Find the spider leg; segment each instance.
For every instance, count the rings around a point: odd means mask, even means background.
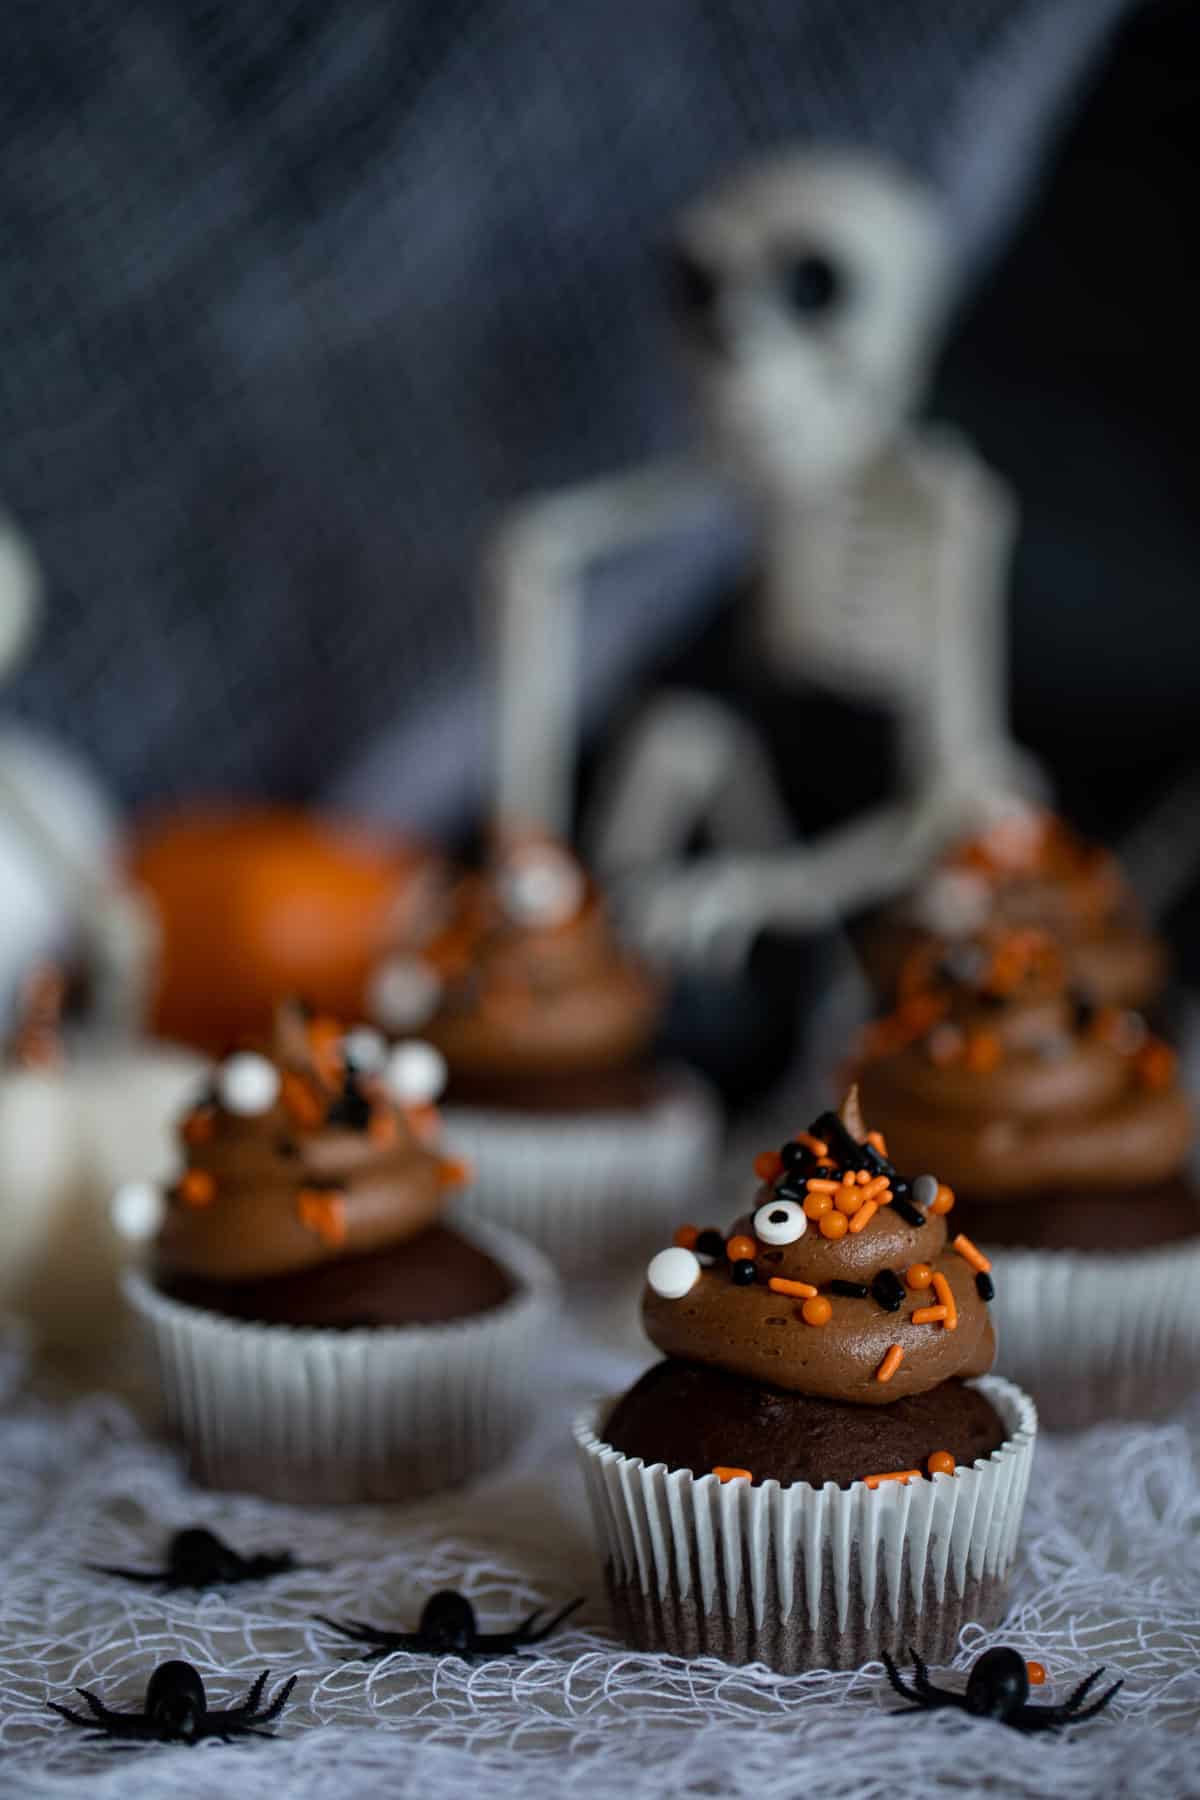
[[[278,1717],[296,1685],[297,1677],[293,1675],[284,1682],[275,1696],[253,1722],[255,1725],[268,1723]],[[265,1682],[267,1676],[264,1672],[263,1681]]]
[[[239,1710],[248,1717],[252,1714],[256,1713],[265,1687],[269,1678],[269,1669],[264,1669],[251,1687],[244,1702]]]
[[[391,1648],[420,1648],[419,1635],[389,1632],[363,1621],[351,1618],[341,1621],[322,1615],[315,1615],[316,1619],[353,1641],[369,1643],[378,1647],[386,1643]]]
[[[167,1572],[163,1570],[150,1571],[110,1565],[83,1564],[90,1572],[100,1573],[142,1584],[151,1585],[161,1584],[167,1586],[171,1585]]]
[[[1070,1702],[1067,1703],[1071,1710],[1070,1722],[1082,1722],[1095,1716],[1109,1704],[1123,1684],[1123,1678],[1115,1683],[1090,1705],[1081,1710]]]
[[[912,1702],[917,1706],[923,1707],[927,1704],[919,1691],[906,1683],[889,1654],[885,1650],[881,1654],[890,1685],[898,1695]]]
[[[100,1730],[100,1721],[95,1717],[85,1717],[64,1704],[52,1701],[48,1701],[47,1706],[65,1720],[81,1728],[92,1730]]]
[[[585,1602],[582,1596],[571,1601],[551,1617],[549,1621],[534,1630],[534,1624],[541,1614],[543,1609],[537,1609],[518,1629],[516,1635],[521,1643],[528,1644],[541,1642],[554,1632],[561,1623]]]
[[[1090,1690],[1104,1672],[1104,1666],[1101,1665],[1081,1681],[1062,1704],[1062,1711],[1074,1713],[1083,1703]]]

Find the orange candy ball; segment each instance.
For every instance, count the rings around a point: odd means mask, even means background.
[[[922,1263],[915,1263],[906,1269],[904,1278],[907,1286],[911,1289],[920,1291],[928,1289],[931,1285],[933,1272],[929,1265]]]
[[[694,1226],[685,1224],[680,1226],[673,1235],[673,1246],[692,1250],[699,1236],[698,1229]]]
[[[832,1211],[832,1198],[829,1194],[822,1192],[810,1192],[803,1203],[803,1211],[810,1220],[817,1221]]]
[[[727,1259],[731,1262],[755,1259],[758,1253],[758,1245],[753,1238],[743,1235],[737,1235],[728,1240],[725,1247]]]
[[[1044,1665],[1036,1661],[1027,1661],[1026,1668],[1028,1679],[1031,1686],[1040,1686],[1044,1684],[1047,1677]]]
[[[802,1318],[809,1326],[820,1327],[826,1325],[832,1316],[832,1307],[830,1301],[821,1295],[805,1300],[800,1310]]]
[[[930,1476],[941,1473],[950,1475],[954,1473],[956,1466],[955,1460],[952,1454],[944,1450],[932,1452],[927,1461],[927,1468]]]
[[[206,1170],[192,1169],[184,1172],[178,1183],[178,1190],[181,1197],[188,1206],[201,1207],[211,1204],[216,1192],[215,1178]]]
[[[760,1181],[773,1182],[782,1171],[782,1159],[777,1151],[769,1150],[758,1154],[754,1159],[753,1170]]]
[[[835,1241],[840,1239],[847,1234],[849,1227],[849,1220],[843,1212],[831,1210],[819,1219],[819,1229],[822,1236]]]
[[[953,1207],[955,1203],[955,1195],[953,1190],[944,1184],[940,1184],[935,1198],[929,1209],[931,1214],[940,1215],[948,1213]]]
[[[859,1187],[846,1184],[842,1186],[833,1198],[834,1205],[840,1213],[850,1216],[858,1212],[863,1203],[863,1196]]]

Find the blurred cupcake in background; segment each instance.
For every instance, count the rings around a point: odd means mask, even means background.
[[[493,1465],[513,1447],[524,1424],[532,1353],[551,1312],[557,1284],[538,1252],[503,1231],[472,1224],[456,1231],[442,1222],[444,1204],[463,1171],[442,1152],[434,1100],[440,1060],[427,1045],[388,1046],[373,1029],[342,1030],[334,1020],[293,1005],[279,1009],[271,1055],[242,1051],[227,1058],[180,1127],[185,1166],[162,1197],[142,1186],[119,1191],[115,1212],[126,1233],[150,1238],[148,1266],[128,1272],[125,1291],[154,1344],[171,1429],[185,1441],[195,1477],[213,1486],[247,1489],[294,1501],[400,1499],[460,1482]]]
[[[721,1127],[715,1101],[699,1078],[683,1068],[658,1066],[652,1055],[664,997],[659,983],[618,939],[594,884],[564,847],[532,834],[499,842],[482,872],[463,876],[452,896],[447,919],[418,954],[395,955],[377,968],[369,988],[372,1016],[390,1033],[417,1030],[444,1055],[448,1069],[446,1131],[473,1171],[460,1205],[469,1215],[494,1219],[535,1240],[565,1269],[597,1272],[607,1257],[636,1254],[658,1239],[680,1196],[711,1167]]]
[[[1193,1298],[1200,1273],[1200,1200],[1189,1171],[1194,1119],[1172,1052],[1131,1009],[1093,1006],[1071,992],[1067,958],[1052,938],[1035,929],[995,929],[946,949],[920,948],[901,973],[897,1009],[868,1028],[859,1069],[864,1105],[907,1167],[935,1171],[955,1198],[955,1220],[991,1257],[999,1274],[1000,1368],[1029,1386],[1046,1416],[1060,1423],[1160,1408],[1192,1385],[1200,1356],[1200,1313]]]
[[[914,952],[965,940],[990,926],[1035,927],[1051,932],[1063,948],[1071,987],[1095,1006],[1148,1008],[1160,997],[1170,972],[1166,945],[1148,927],[1128,881],[1111,851],[1085,840],[1048,811],[1023,811],[1007,815],[989,830],[954,847],[942,857],[921,886],[862,927],[856,942],[868,979],[885,1005],[897,1000],[901,975]]]

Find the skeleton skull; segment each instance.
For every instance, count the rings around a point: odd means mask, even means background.
[[[927,193],[891,168],[863,158],[804,152],[757,166],[695,204],[682,218],[670,261],[671,296],[703,412],[720,458],[756,495],[817,495],[835,486],[890,439],[921,396],[949,288],[950,256],[936,206]]]

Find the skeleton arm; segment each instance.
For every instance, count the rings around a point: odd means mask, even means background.
[[[607,553],[627,550],[690,524],[711,511],[716,491],[711,478],[686,463],[661,463],[526,502],[512,511],[493,541],[485,568],[485,627],[490,637],[496,701],[496,782],[493,808],[498,819],[536,824],[559,836],[568,835],[578,734],[577,701],[583,588],[589,565]]]

